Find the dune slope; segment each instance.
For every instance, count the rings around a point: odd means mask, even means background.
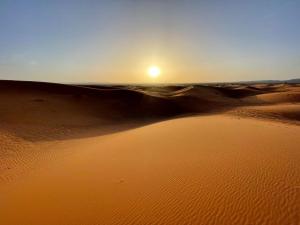
[[[199,85],[146,86],[72,85],[16,81],[0,81],[0,224],[19,225],[53,225],[152,224],[262,224],[283,225],[299,224],[300,156],[299,152],[300,118],[300,86],[296,84],[250,84],[228,84],[205,86]]]
[[[216,115],[172,120],[132,130],[101,137],[64,141],[55,147],[61,151],[72,149],[72,154],[49,164],[46,168],[37,170],[25,179],[9,183],[1,188],[0,223],[13,225],[64,224],[72,225],[83,224],[231,224],[251,224],[290,225],[299,223],[299,199],[300,169],[299,165],[300,155],[298,149],[300,127],[246,119],[238,119]]]
[[[122,124],[135,126],[142,125],[184,114],[215,111],[228,107],[228,104],[235,99],[228,98],[220,93],[215,88],[209,87],[187,88],[180,88],[184,91],[180,91],[171,92],[165,95],[161,92],[154,94],[152,90],[146,91],[142,91],[138,88],[126,87],[100,87],[94,88],[82,86],[18,81],[0,81],[0,122],[2,127],[15,135],[27,140],[33,141],[71,138],[73,134],[84,131],[87,129],[97,128],[100,133],[104,133],[105,129],[111,132],[112,125],[122,127]]]

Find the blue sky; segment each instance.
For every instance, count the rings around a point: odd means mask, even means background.
[[[41,0],[0,0],[0,79],[32,80],[58,82],[105,82],[120,83],[151,82],[145,72],[149,65],[157,65],[163,70],[158,82],[198,82],[273,79],[286,79],[300,77],[300,0],[247,1],[227,0],[105,0],[69,0],[53,0],[49,1]]]

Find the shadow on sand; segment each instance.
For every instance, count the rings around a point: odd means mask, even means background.
[[[19,137],[29,141],[59,140],[104,135],[131,129],[166,120],[194,115],[221,113],[242,106],[266,104],[255,97],[261,94],[282,91],[277,87],[260,87],[244,85],[232,85],[212,86],[190,85],[156,86],[127,86],[71,85],[37,82],[13,81],[0,81],[0,120],[1,128]],[[252,101],[247,101],[248,97]]]

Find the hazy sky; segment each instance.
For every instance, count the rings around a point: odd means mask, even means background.
[[[286,79],[300,77],[300,0],[162,0],[36,0],[0,0],[0,79],[36,80],[58,82],[151,82],[145,71],[149,65],[155,64],[161,68],[162,73],[157,82],[200,82],[267,79]]]

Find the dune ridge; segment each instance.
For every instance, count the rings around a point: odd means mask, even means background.
[[[298,125],[300,120],[300,86],[296,84],[244,84],[235,84],[207,86],[199,85],[138,86],[130,85],[119,86],[103,85],[71,85],[40,82],[18,81],[7,81],[1,80],[0,85],[0,136],[2,144],[0,153],[2,177],[4,172],[10,169],[24,160],[25,155],[39,155],[42,151],[34,150],[37,143],[41,143],[103,135],[122,131],[169,119],[194,115],[226,114],[236,117],[249,117],[257,119],[278,121]],[[16,163],[7,163],[12,161]]]
[[[298,107],[300,100],[300,87],[293,84],[277,85],[250,85],[206,86],[197,85],[185,86],[96,86],[89,87],[85,86],[35,82],[13,81],[0,81],[0,108],[0,120],[2,127],[23,138],[30,140],[66,138],[81,130],[93,128],[110,131],[109,127],[116,124],[121,125],[136,124],[132,126],[142,125],[166,119],[194,114],[220,113],[233,111],[242,107],[244,111],[252,107],[276,105],[275,111],[290,104],[295,107],[289,107],[292,113],[279,113],[280,119],[293,121],[297,124],[300,119]],[[269,111],[263,116],[268,117]],[[247,115],[245,112],[240,115]]]
[[[300,170],[299,166],[300,102],[300,84],[240,84],[144,86],[140,85],[72,85],[37,82],[13,81],[0,81],[0,224],[19,225],[46,225],[159,224],[247,224],[284,225],[299,224],[299,201]]]

